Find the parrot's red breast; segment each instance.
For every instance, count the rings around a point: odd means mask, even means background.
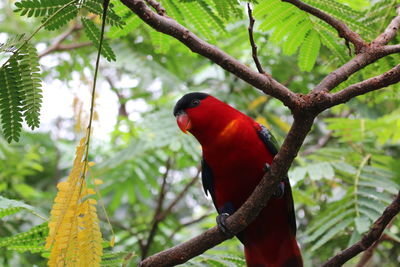
[[[277,149],[269,132],[251,118],[221,101],[209,95],[202,93],[190,93],[181,98],[177,103],[174,110],[178,125],[183,132],[189,131],[201,143],[203,154],[203,185],[206,193],[210,193],[218,212],[232,214],[245,202],[264,175],[266,164],[271,164]],[[242,232],[237,235],[244,245],[247,265],[253,267],[297,267],[302,266],[301,255],[295,237],[296,227],[291,190],[287,177],[284,181],[284,194],[279,197],[272,197],[256,219]]]

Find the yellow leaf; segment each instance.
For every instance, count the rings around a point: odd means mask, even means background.
[[[249,111],[250,110],[253,110],[259,106],[261,104],[266,102],[268,98],[266,97],[268,96],[262,95],[258,97],[251,102],[250,103],[248,106]]]
[[[112,237],[109,243],[111,247],[114,247],[115,243],[115,236],[112,236]]]
[[[87,194],[91,194],[90,195],[96,194],[96,191],[94,189],[90,188],[87,189]]]
[[[88,166],[91,167],[95,165],[95,162],[88,162]]]
[[[103,184],[103,181],[100,179],[94,179],[94,183],[95,185],[99,185]]]
[[[268,129],[272,128],[270,126],[264,117],[260,116],[257,116],[256,121],[257,122],[263,125]]]

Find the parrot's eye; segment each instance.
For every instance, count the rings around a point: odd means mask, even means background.
[[[191,102],[190,106],[193,107],[195,107],[199,105],[200,104],[200,100],[197,99],[193,99]]]

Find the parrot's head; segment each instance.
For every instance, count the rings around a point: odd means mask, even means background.
[[[226,137],[226,133],[231,129],[233,129],[236,124],[234,123],[241,113],[227,104],[208,94],[199,92],[193,92],[185,95],[177,102],[174,108],[174,115],[176,118],[179,128],[185,133],[190,132],[203,144],[207,143],[221,135]]]
[[[176,104],[174,108],[174,116],[176,117],[177,123],[182,132],[186,133],[192,130],[193,125],[197,120],[197,125],[202,118],[198,118],[203,116],[203,120],[207,118],[204,117],[208,115],[206,114],[207,110],[207,99],[212,97],[206,93],[196,92],[192,92],[194,93],[189,93],[183,96]],[[194,126],[200,126],[196,125]]]

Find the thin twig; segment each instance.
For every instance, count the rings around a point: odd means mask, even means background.
[[[196,174],[191,180],[184,188],[175,198],[168,206],[168,207],[157,216],[157,220],[161,221],[162,220],[169,214],[170,214],[172,210],[175,206],[186,194],[191,187],[198,181],[199,177],[199,175],[201,171],[200,167],[197,168],[197,172]]]
[[[294,5],[300,9],[317,17],[324,21],[333,27],[338,31],[339,37],[344,38],[345,40],[354,44],[356,50],[356,54],[363,52],[367,46],[367,43],[363,40],[359,34],[351,30],[345,23],[318,9],[301,1],[297,0],[282,0],[283,2],[287,2]]]
[[[391,221],[400,211],[400,190],[398,194],[390,205],[385,209],[383,213],[374,223],[370,228],[370,230],[363,236],[361,240],[354,244],[350,247],[342,251],[335,256],[328,260],[322,267],[332,267],[341,266],[349,260],[368,248],[375,242],[378,240],[386,227]]]
[[[248,12],[249,20],[249,24],[248,28],[249,38],[252,49],[252,56],[258,71],[262,74],[266,74],[262,67],[257,55],[257,48],[258,48],[255,42],[253,34],[253,31],[255,20],[252,14],[252,10],[250,4],[251,3],[247,3]]]
[[[181,224],[170,234],[169,239],[172,240],[174,238],[175,234],[179,232],[182,229],[186,227],[197,223],[201,221],[210,216],[209,212],[197,218],[192,220]]]
[[[158,217],[159,214],[162,210],[166,192],[167,178],[168,177],[171,166],[172,163],[170,158],[168,158],[165,166],[166,170],[162,178],[162,184],[160,189],[156,207],[153,218],[151,229],[149,233],[148,237],[142,249],[142,251],[141,255],[142,259],[146,258],[155,235],[158,229],[158,225],[161,221]]]
[[[364,267],[372,257],[375,251],[377,246],[383,241],[387,240],[387,236],[384,234],[382,234],[380,238],[375,242],[374,241],[373,245],[368,248],[362,255],[360,260],[355,267]],[[391,223],[390,222],[386,229],[389,229],[391,225]]]
[[[331,138],[333,134],[333,131],[329,131],[327,134],[318,139],[317,144],[314,145],[308,148],[301,153],[301,156],[306,156],[314,153],[326,145]]]
[[[43,57],[55,51],[66,50],[72,50],[70,49],[65,49],[65,46],[62,50],[60,47],[62,42],[68,38],[73,32],[81,30],[84,27],[80,24],[75,24],[75,25],[67,30],[63,33],[56,37],[53,43],[43,51],[39,54],[39,58]],[[71,45],[75,45],[76,46],[80,44],[69,44]],[[74,47],[76,48],[83,47],[81,46],[77,46],[79,47]],[[89,43],[90,42],[86,42],[82,44]]]

